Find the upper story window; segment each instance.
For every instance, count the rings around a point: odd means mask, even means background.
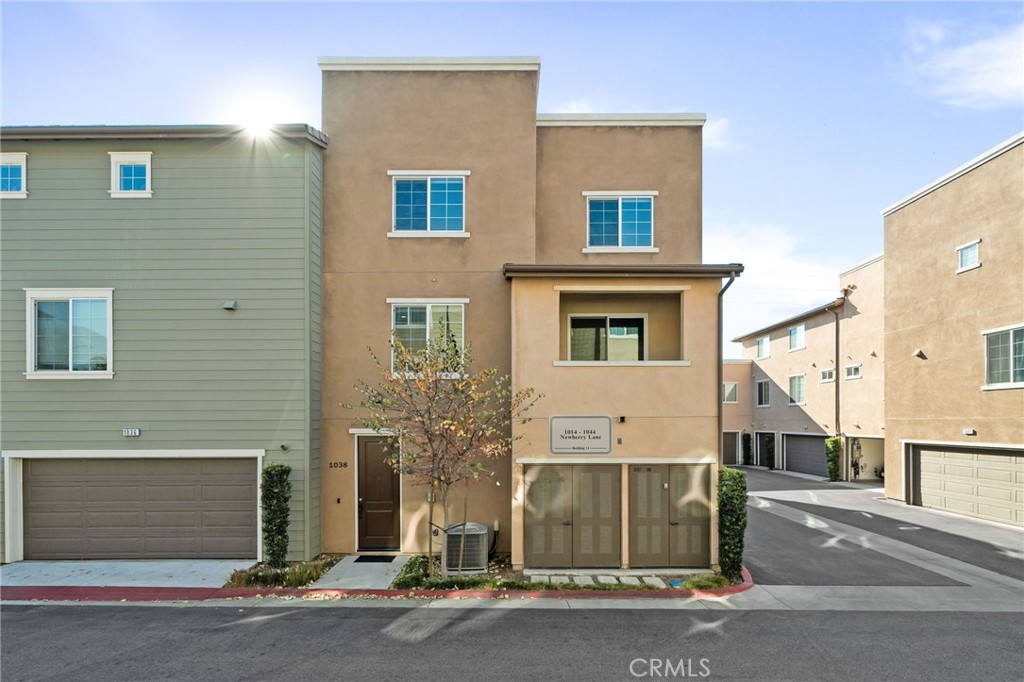
[[[800,324],[789,328],[788,334],[789,336],[789,350],[791,351],[803,349],[805,348],[805,324]]]
[[[770,339],[767,335],[758,338],[756,342],[756,354],[757,359],[764,359],[770,357]]]
[[[986,343],[986,384],[984,388],[1024,388],[1024,325],[1006,328],[984,332]]]
[[[646,320],[643,316],[569,316],[569,361],[582,361],[639,362],[645,360],[646,354],[645,329]]]
[[[801,405],[805,404],[805,374],[789,376],[789,405]]]
[[[468,237],[465,227],[465,177],[469,175],[469,171],[388,171],[393,179],[393,222],[391,236],[449,236]]]
[[[766,407],[770,405],[770,380],[760,380],[756,382],[756,407]]]
[[[0,198],[27,198],[27,153],[1,153],[0,158]]]
[[[821,383],[832,382],[835,380],[835,370],[831,368],[822,370],[821,371]]]
[[[852,380],[861,378],[861,364],[856,364],[854,365],[849,365],[845,367],[845,380]]]
[[[112,378],[112,289],[26,289],[27,334],[26,345],[26,377],[31,378]]]
[[[152,178],[152,152],[110,152],[111,166],[111,183],[110,196],[116,198],[149,198],[153,195]]]
[[[618,252],[658,252],[653,243],[653,198],[659,193],[655,191],[629,192],[588,191],[582,193],[587,199],[587,245],[583,252],[620,251]]]
[[[448,340],[452,340],[460,350],[464,347],[464,304],[468,299],[447,300],[403,299],[388,299],[392,306],[392,330],[396,338],[408,349],[414,352],[424,350],[430,345]],[[396,367],[397,359],[392,356],[392,369]]]
[[[977,268],[981,266],[979,250],[981,239],[978,239],[957,247],[957,259],[958,267],[955,274],[959,274]]]
[[[723,382],[723,403],[730,404],[738,404],[738,382]]]

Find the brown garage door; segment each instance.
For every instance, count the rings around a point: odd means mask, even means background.
[[[1008,450],[976,450],[937,446],[919,446],[916,465],[920,466],[916,502],[923,506],[1016,525],[1024,526],[1024,452]]]
[[[24,460],[24,554],[26,559],[255,558],[257,553],[256,504],[257,465],[255,459],[124,459]]]

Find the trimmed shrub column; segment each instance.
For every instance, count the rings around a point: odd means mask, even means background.
[[[734,582],[742,581],[742,573],[745,531],[747,523],[747,485],[745,472],[724,467],[719,470],[718,486],[719,530],[719,564],[722,575]]]
[[[262,507],[262,528],[264,548],[264,559],[267,565],[274,568],[284,568],[286,564],[286,557],[288,546],[288,530],[292,487],[289,477],[292,467],[279,463],[271,463],[264,468],[262,475],[261,503]]]

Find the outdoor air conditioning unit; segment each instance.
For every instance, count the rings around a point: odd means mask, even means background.
[[[443,560],[446,574],[479,574],[487,572],[488,560],[488,530],[485,524],[469,522],[465,524],[465,530],[463,534],[463,524],[453,524],[446,529]],[[463,549],[463,539],[466,543]],[[462,566],[460,571],[460,556]]]

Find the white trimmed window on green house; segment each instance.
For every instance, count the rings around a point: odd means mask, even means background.
[[[15,198],[22,199],[28,197],[27,184],[27,153],[16,152],[0,153],[0,198]]]
[[[1024,324],[1018,326],[1001,328],[983,332],[985,343],[986,382],[983,388],[988,389],[1013,388],[1024,388]]]
[[[26,289],[26,377],[32,379],[113,378],[113,350],[112,289],[47,289]]]
[[[150,198],[153,194],[152,165],[152,152],[109,152],[111,163],[111,185],[109,193],[112,198]]]

